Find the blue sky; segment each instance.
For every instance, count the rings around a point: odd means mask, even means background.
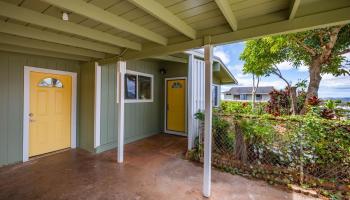
[[[231,71],[238,81],[240,86],[252,86],[252,76],[248,74],[243,74],[242,69],[244,64],[239,58],[240,54],[244,49],[245,45],[244,41],[240,43],[228,44],[215,47],[214,51],[214,55],[220,57],[224,63],[228,66],[229,70]],[[348,76],[335,77],[328,74],[324,74],[322,79],[319,91],[319,97],[350,97],[350,77]],[[289,63],[285,62],[280,64],[279,67],[282,73],[286,79],[290,81],[294,84],[301,80],[308,80],[308,74],[307,67],[303,66],[297,69],[293,68]],[[276,76],[272,75],[268,77],[262,77],[260,84],[260,86],[273,86],[279,89],[285,88],[286,84]],[[226,91],[233,86],[223,86],[222,91]],[[345,56],[350,60],[350,53]]]

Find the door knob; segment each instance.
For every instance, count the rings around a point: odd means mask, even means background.
[[[36,121],[31,118],[35,115],[33,113],[29,113],[28,117],[29,116],[30,117],[29,121],[31,122],[35,122]]]

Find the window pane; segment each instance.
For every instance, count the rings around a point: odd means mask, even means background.
[[[247,100],[248,99],[247,94],[241,94],[240,99],[241,100]]]
[[[139,90],[138,95],[139,93],[138,98],[144,100],[151,99],[151,77],[142,76],[138,76],[138,88]]]
[[[213,85],[212,90],[212,100],[213,106],[218,106],[218,86]]]
[[[256,94],[256,100],[262,100],[262,95],[260,94]]]
[[[63,85],[61,81],[57,79],[53,78],[45,78],[41,80],[38,85],[40,87],[48,87],[63,88]]]
[[[135,75],[126,74],[125,77],[125,99],[136,99],[136,88],[137,80],[137,76]]]

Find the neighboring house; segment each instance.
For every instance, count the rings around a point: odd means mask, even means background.
[[[253,88],[251,87],[232,87],[229,91],[223,92],[224,96],[224,100],[239,101],[251,101],[252,99],[252,92]],[[256,93],[256,101],[259,102],[265,102],[269,101],[270,98],[269,93],[274,90],[274,87],[272,86],[261,86],[263,87],[258,87]]]

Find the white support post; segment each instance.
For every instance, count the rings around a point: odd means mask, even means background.
[[[124,115],[124,79],[126,71],[126,62],[124,61],[118,61],[117,64],[117,87],[119,92],[117,96],[118,96],[119,100],[118,107],[118,155],[117,157],[118,163],[123,163],[124,159]]]
[[[212,134],[212,81],[213,83],[212,76],[212,71],[213,49],[212,45],[208,44],[209,45],[205,45],[204,50],[205,72],[205,107],[204,142],[204,164],[203,187],[203,195],[208,198],[210,197],[211,193],[211,156]]]
[[[94,120],[94,148],[97,148],[99,145],[100,147],[100,124],[101,102],[101,67],[96,61],[95,64],[95,97]]]
[[[188,118],[187,116],[188,122],[188,150],[190,150],[193,148],[194,144],[194,122],[193,124],[194,119],[194,115],[193,106],[194,102],[193,89],[193,67],[194,55],[192,54],[189,55],[188,64],[188,85],[187,83],[188,89]]]

